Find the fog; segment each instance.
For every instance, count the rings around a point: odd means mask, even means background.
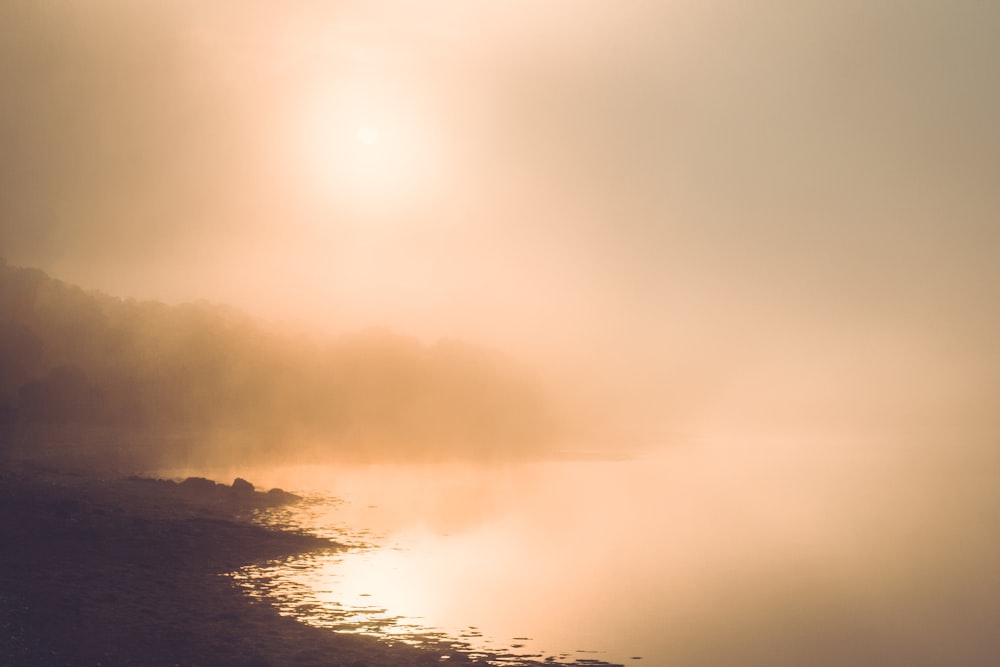
[[[628,664],[636,654],[649,664],[768,665],[901,663],[911,665],[988,665],[997,654],[998,539],[990,526],[998,506],[996,458],[966,456],[961,462],[939,454],[881,447],[830,448],[802,438],[783,446],[730,438],[693,447],[672,447],[638,460],[532,462],[488,467],[470,464],[272,467],[251,471],[256,480],[336,494],[343,502],[313,504],[276,517],[276,522],[383,546],[254,567],[284,610],[310,623],[349,632],[376,624],[386,636],[419,635],[420,628],[436,628],[464,638],[472,625],[493,643],[518,638],[523,653],[593,650],[592,658]]]
[[[201,475],[208,467],[338,493],[368,482],[399,512],[378,517],[388,532],[424,525],[508,544],[493,557],[516,564],[518,540],[551,548],[552,572],[516,573],[579,594],[573,571],[603,591],[632,585],[625,612],[593,633],[660,643],[661,655],[703,664],[738,664],[750,655],[770,664],[802,664],[821,654],[857,661],[984,665],[995,655],[997,444],[1000,427],[1000,187],[1000,3],[932,0],[897,2],[618,0],[247,1],[0,1],[0,424],[36,428],[17,442],[31,449],[39,432],[104,451],[145,448],[160,454],[142,463]],[[333,460],[380,464],[382,468],[300,469],[284,478],[271,464]],[[675,634],[639,630],[660,614],[669,614]],[[544,527],[536,536],[511,519],[519,511]],[[558,624],[590,603],[582,601],[545,619]],[[601,575],[616,569],[637,573],[629,583]],[[457,469],[409,466],[446,460]]]
[[[991,178],[998,166],[996,9],[987,2],[916,2],[901,6],[773,1],[748,9],[729,2],[549,2],[141,3],[5,3],[0,7],[2,180],[0,246],[12,264],[38,266],[64,280],[119,296],[178,302],[209,298],[271,321],[338,333],[379,325],[428,341],[450,336],[503,348],[574,378],[587,377],[629,399],[688,428],[816,426],[942,432],[987,426],[996,389],[997,192]]]

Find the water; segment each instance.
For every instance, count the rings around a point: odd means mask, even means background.
[[[301,468],[271,471],[271,479],[308,493],[307,502],[259,516],[264,523],[303,528],[339,540],[348,548],[240,570],[235,576],[251,594],[264,595],[301,621],[338,630],[374,634],[393,642],[433,644],[444,656],[461,649],[505,666],[545,660],[564,663],[770,665],[875,663],[970,664],[996,647],[992,629],[1000,617],[997,533],[997,467],[934,462],[897,449],[822,447],[694,447],[660,451],[635,460],[546,462],[491,466],[447,464]]]

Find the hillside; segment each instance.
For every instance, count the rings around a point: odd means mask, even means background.
[[[429,345],[385,331],[371,330],[323,341],[273,331],[233,308],[201,302],[176,305],[112,297],[55,280],[38,269],[13,267],[0,262],[0,416],[7,428],[95,428],[128,431],[134,442],[160,442],[144,436],[172,435],[175,445],[129,445],[179,448],[158,453],[167,458],[263,457],[283,458],[300,455],[358,458],[502,458],[538,454],[556,433],[542,390],[533,377],[500,355],[454,340]]]

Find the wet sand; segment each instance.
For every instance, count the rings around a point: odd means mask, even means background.
[[[241,593],[226,574],[244,565],[318,549],[338,548],[336,544],[313,536],[271,530],[249,523],[252,510],[282,500],[274,494],[238,492],[225,485],[183,484],[143,478],[105,476],[92,472],[59,470],[34,463],[8,461],[0,467],[0,666],[111,666],[367,667],[441,664],[441,652],[400,645],[390,646],[370,637],[335,633],[308,627]],[[486,664],[452,652],[448,664]]]

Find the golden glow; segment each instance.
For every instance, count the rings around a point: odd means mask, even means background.
[[[973,611],[982,595],[962,566],[991,568],[998,537],[980,527],[975,511],[989,511],[995,475],[972,475],[930,460],[902,460],[888,449],[843,442],[748,442],[735,437],[697,447],[664,448],[632,461],[538,462],[503,467],[446,465],[278,469],[270,472],[288,487],[333,491],[348,502],[310,507],[300,514],[305,526],[325,530],[338,525],[370,528],[381,549],[363,549],[264,568],[287,584],[277,591],[292,612],[302,603],[320,602],[329,617],[347,616],[361,628],[399,636],[437,628],[457,636],[472,625],[499,644],[529,635],[524,652],[593,649],[611,651],[601,658],[621,663],[636,654],[655,664],[738,664],[751,654],[763,664],[801,665],[825,640],[855,636],[850,615],[863,620],[865,633],[873,628],[948,641],[970,620],[940,609],[941,593],[926,581],[938,581],[945,599]],[[853,664],[870,646],[833,641],[838,663]],[[906,641],[896,649],[919,658],[921,649]],[[309,622],[327,623],[319,612]],[[961,547],[973,543],[988,553]],[[398,624],[380,625],[399,615]]]
[[[367,145],[372,145],[377,143],[382,139],[382,134],[380,130],[372,126],[363,126],[357,130],[355,136],[360,143]]]
[[[418,92],[384,81],[360,75],[317,85],[315,91],[302,99],[295,113],[293,150],[288,161],[289,174],[299,185],[301,195],[316,202],[333,214],[347,212],[354,216],[351,221],[338,216],[341,225],[352,222],[363,227],[371,224],[375,214],[384,222],[393,216],[392,227],[405,222],[405,217],[426,206],[442,186],[442,147],[435,136],[435,124]]]
[[[273,357],[310,371],[326,336],[385,326],[430,348],[441,339],[466,339],[527,363],[555,396],[567,451],[629,452],[646,443],[700,447],[711,437],[752,447],[769,437],[800,444],[820,460],[850,443],[904,464],[930,450],[959,466],[994,448],[1000,432],[1000,286],[997,140],[1000,3],[975,1],[898,3],[626,1],[510,0],[215,2],[0,2],[0,251],[11,265],[37,266],[60,280],[124,298],[223,302],[323,341],[314,347],[273,345]],[[664,557],[676,571],[694,570],[736,542],[784,553],[833,549],[851,528],[836,502],[854,497],[856,476],[805,476],[829,484],[830,503],[785,477],[787,471],[726,457],[677,480],[664,471],[664,489],[704,508],[677,516],[682,548]],[[295,411],[335,423],[322,404],[335,381],[269,371],[241,351],[272,345],[265,335],[206,336],[147,333],[93,349],[129,348],[163,378],[160,353],[139,354],[135,341],[173,341],[171,361],[190,345],[205,361],[187,364],[227,387],[246,387],[255,367],[260,394],[245,390],[243,406],[267,395],[276,422]],[[112,306],[60,310],[14,294],[8,307],[75,336],[66,321],[99,331]],[[0,415],[17,401],[31,368],[26,356],[1,375]],[[711,532],[716,500],[728,511],[753,510],[754,530]],[[886,476],[864,499],[897,493],[910,502],[910,478]],[[885,561],[909,568],[901,547],[922,549],[899,534],[885,542]],[[97,334],[42,348],[49,355],[108,338]],[[947,501],[980,509],[953,484]],[[422,394],[395,413],[408,426]],[[934,511],[913,500],[912,525]],[[941,659],[938,664],[992,664],[997,660]],[[2,342],[31,338],[8,326]],[[301,385],[325,388],[297,402]],[[961,544],[944,536],[923,546]],[[375,361],[372,374],[399,367]]]

